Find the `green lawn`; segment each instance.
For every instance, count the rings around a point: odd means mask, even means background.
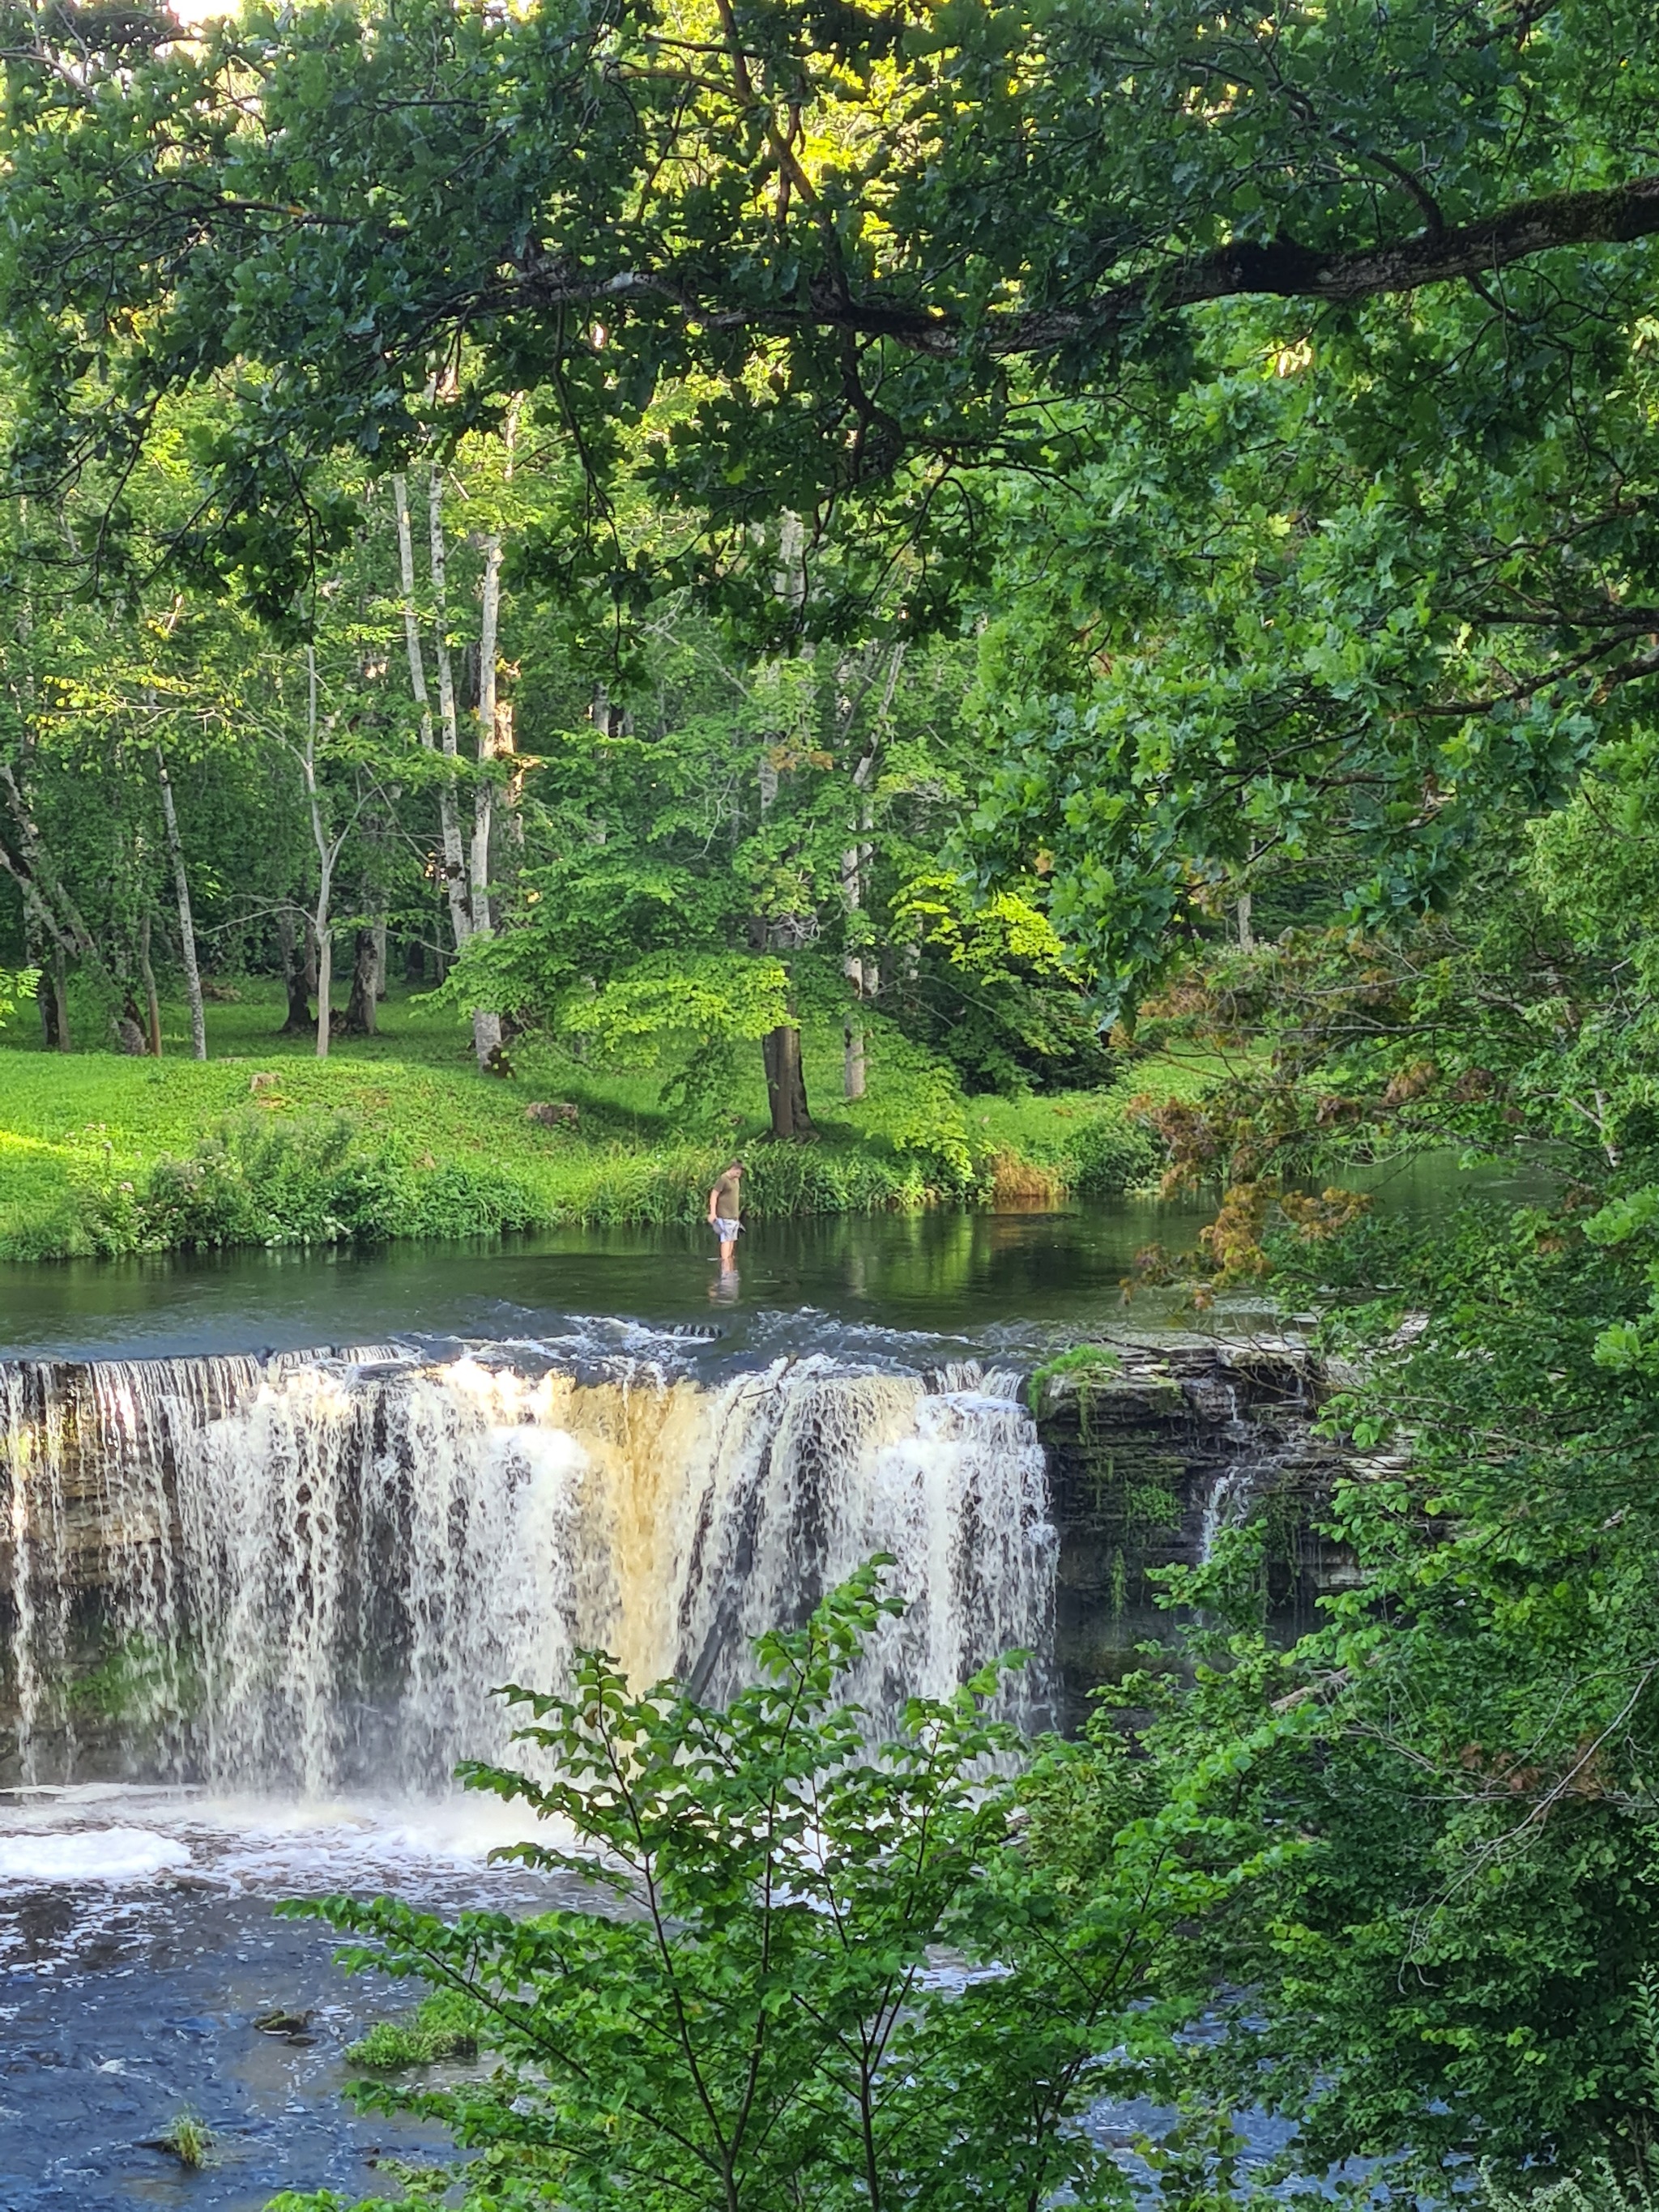
[[[738,1064],[726,1112],[691,1129],[660,1109],[654,1079],[596,1073],[549,1043],[514,1045],[513,1081],[480,1075],[458,1018],[394,990],[375,1039],[338,1040],[325,1062],[307,1040],[276,1036],[285,1007],[275,982],[253,979],[209,1009],[209,1061],[190,1060],[182,1006],[164,1008],[162,1062],[97,1052],[47,1054],[28,1008],[0,1031],[0,1255],[31,1256],[184,1243],[286,1242],[318,1235],[470,1233],[540,1222],[695,1218],[714,1169],[739,1145],[751,1154],[750,1205],[761,1213],[1058,1196],[1078,1181],[1079,1133],[1121,1121],[1121,1099],[1137,1089],[1189,1090],[1205,1071],[1139,1062],[1109,1096],[963,1098],[942,1068],[891,1033],[872,1040],[870,1096],[854,1107],[842,1101],[839,1033],[805,1033],[803,1059],[822,1142],[805,1148],[766,1146],[765,1094],[757,1048]],[[568,1101],[578,1109],[575,1127],[545,1127],[526,1117],[532,1101]],[[156,1198],[158,1170],[173,1175],[166,1206]]]

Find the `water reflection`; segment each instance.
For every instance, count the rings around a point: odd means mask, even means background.
[[[619,1314],[656,1324],[690,1322],[713,1302],[737,1315],[807,1313],[845,1322],[972,1336],[1008,1321],[1078,1331],[1124,1322],[1121,1286],[1138,1250],[1152,1243],[1188,1250],[1214,1208],[1206,1198],[1169,1202],[1133,1197],[1091,1206],[991,1213],[951,1211],[746,1223],[741,1269],[711,1285],[706,1225],[557,1230],[517,1240],[396,1246],[381,1250],[289,1249],[0,1267],[0,1355],[76,1358],[296,1348],[329,1342],[375,1340],[404,1333],[494,1338],[538,1334],[559,1315]],[[1346,1174],[1387,1210],[1437,1213],[1469,1191],[1536,1195],[1538,1176],[1462,1174],[1450,1155]],[[1134,1318],[1152,1327],[1170,1316],[1174,1302],[1138,1294]]]

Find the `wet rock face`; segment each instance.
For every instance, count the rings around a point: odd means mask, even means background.
[[[1084,1717],[1089,1690],[1132,1668],[1137,1643],[1169,1634],[1172,1617],[1156,1605],[1155,1571],[1202,1562],[1221,1526],[1248,1518],[1267,1522],[1266,1602],[1269,1622],[1288,1635],[1310,1620],[1315,1597],[1352,1579],[1352,1558],[1319,1534],[1316,1525],[1344,1459],[1313,1431],[1321,1384],[1305,1358],[1291,1352],[1222,1346],[1156,1351],[1125,1348],[1117,1374],[1059,1373],[1044,1381],[1037,1411],[1059,1540],[1055,1618],[1056,1656],[1070,1725]]]

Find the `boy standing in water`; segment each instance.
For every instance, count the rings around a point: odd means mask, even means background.
[[[720,1240],[720,1273],[725,1276],[735,1273],[735,1242],[740,1231],[740,1182],[744,1169],[741,1160],[734,1160],[719,1178],[708,1194],[708,1219]]]

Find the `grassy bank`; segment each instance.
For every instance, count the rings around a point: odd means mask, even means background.
[[[746,1200],[757,1216],[960,1203],[1026,1203],[1124,1188],[1155,1171],[1153,1144],[1123,1108],[1134,1091],[1190,1088],[1199,1070],[1137,1062],[1109,1092],[1016,1099],[964,1097],[940,1066],[889,1031],[872,1042],[869,1096],[854,1106],[839,1099],[839,1037],[805,1036],[804,1059],[822,1140],[806,1147],[765,1143],[765,1098],[758,1066],[735,1077],[728,1104],[714,1122],[690,1131],[659,1107],[654,1081],[597,1073],[548,1045],[518,1046],[512,1082],[480,1076],[455,1017],[394,996],[375,1039],[344,1040],[320,1063],[304,1041],[276,1036],[283,1006],[272,988],[256,982],[210,1011],[208,1062],[183,1059],[182,1011],[171,1010],[162,1062],[100,1054],[48,1054],[21,1019],[0,1035],[0,1257],[20,1259],[237,1244],[459,1236],[560,1224],[690,1221],[701,1216],[712,1174],[740,1146],[751,1165]],[[570,1109],[549,1122],[527,1114],[536,1103]]]

